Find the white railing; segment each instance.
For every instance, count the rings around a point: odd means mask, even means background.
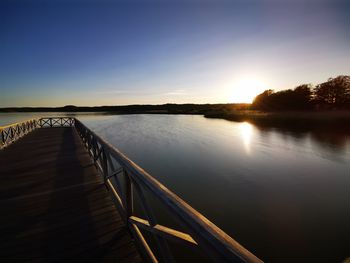
[[[29,133],[38,127],[38,122],[36,119],[32,119],[22,122],[20,122],[5,126],[0,126],[0,149],[5,148],[5,147],[19,139],[25,135]]]

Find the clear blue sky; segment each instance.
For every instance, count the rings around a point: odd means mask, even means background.
[[[350,73],[350,1],[320,0],[263,0],[227,1],[221,0],[165,1],[83,1],[73,0],[27,1],[0,1],[0,107],[15,106],[61,106],[69,104],[82,105],[103,105],[181,103],[221,103],[246,101],[256,93],[268,88],[277,90],[291,88],[302,83],[320,83],[331,77]]]

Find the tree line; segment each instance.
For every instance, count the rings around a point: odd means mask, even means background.
[[[252,108],[254,109],[266,111],[278,111],[301,110],[339,110],[350,109],[350,76],[342,75],[334,78],[329,78],[326,82],[313,86],[310,84],[302,84],[293,89],[284,90],[276,92],[270,89],[266,90],[255,98],[252,104]]]

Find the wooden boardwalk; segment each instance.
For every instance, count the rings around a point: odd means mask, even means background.
[[[142,262],[141,258],[137,251],[130,235],[115,207],[101,178],[74,128],[39,128],[0,152],[0,262],[21,262],[25,261],[48,262],[86,261],[99,262]]]

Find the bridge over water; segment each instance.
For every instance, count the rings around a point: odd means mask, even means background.
[[[0,207],[1,211],[0,226],[0,257],[2,262],[45,261],[63,262],[72,260],[102,262],[175,262],[177,258],[172,247],[175,242],[193,251],[204,259],[219,262],[261,262],[260,260],[193,208],[120,152],[89,129],[77,119],[65,117],[34,119],[0,128]],[[177,223],[178,228],[170,228],[159,223],[151,199],[156,198]],[[136,207],[141,207],[143,214],[138,213]]]

